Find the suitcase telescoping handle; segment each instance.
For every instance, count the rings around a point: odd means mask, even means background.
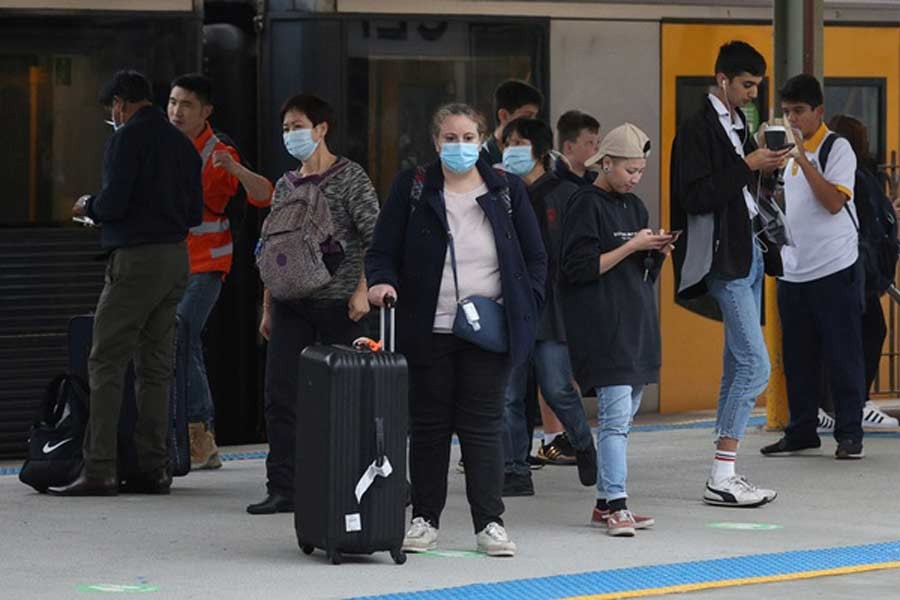
[[[385,294],[380,312],[380,340],[382,344],[382,349],[391,352],[395,352],[395,307],[396,301],[395,297],[389,294]]]

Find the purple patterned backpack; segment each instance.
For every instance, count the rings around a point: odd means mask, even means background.
[[[274,298],[284,301],[306,298],[330,282],[343,257],[343,248],[335,236],[336,231],[327,199],[322,190],[326,182],[344,169],[350,162],[342,158],[324,173],[301,178],[291,171],[285,176],[293,189],[287,197],[273,207],[263,224],[256,259],[262,281]]]

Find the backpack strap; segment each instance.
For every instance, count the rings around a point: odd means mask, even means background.
[[[824,139],[818,151],[818,160],[821,171],[824,174],[829,156],[834,145],[834,144],[840,136],[833,132],[829,132]]]
[[[509,217],[512,219],[513,213],[509,186],[504,186],[499,191],[500,198]],[[508,176],[505,170],[495,168],[495,170],[501,177],[504,181],[508,183]]]
[[[415,171],[414,176],[410,190],[410,215],[418,208],[421,203],[421,197],[423,192],[426,175],[426,168],[422,165],[417,165]]]
[[[835,143],[841,136],[834,132],[829,132],[824,139],[818,151],[818,161],[821,172],[824,176],[829,156]],[[857,219],[850,210],[849,206],[849,202],[845,202],[844,207],[854,226],[859,236],[860,234],[860,227]]]

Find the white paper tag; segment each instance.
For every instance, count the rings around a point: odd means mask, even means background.
[[[361,503],[363,497],[366,492],[374,482],[377,477],[387,478],[392,472],[392,466],[388,458],[385,456],[381,467],[377,466],[376,461],[370,464],[357,483],[355,490],[355,495],[358,503]]]
[[[346,532],[350,532],[361,531],[362,528],[361,523],[361,517],[360,513],[354,513],[350,514],[345,514],[345,526]]]

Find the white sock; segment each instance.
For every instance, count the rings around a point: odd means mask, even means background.
[[[548,447],[557,437],[563,433],[563,432],[548,433],[546,431],[543,435],[543,444]]]
[[[735,475],[735,470],[736,452],[732,452],[717,450],[715,454],[710,478],[714,481],[719,481],[730,478]]]

